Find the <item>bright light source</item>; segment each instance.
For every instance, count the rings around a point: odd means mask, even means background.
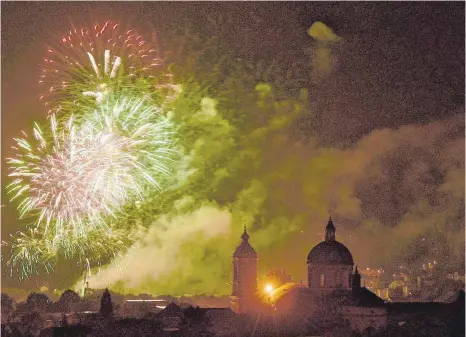
[[[266,293],[271,293],[273,290],[273,286],[271,284],[267,284],[264,289]]]

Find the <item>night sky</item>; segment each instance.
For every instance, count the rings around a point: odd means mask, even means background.
[[[197,202],[180,217],[196,214],[200,222],[214,223],[226,213],[231,214],[245,202],[254,206],[259,197],[258,210],[249,212],[258,218],[251,225],[251,244],[256,243],[263,267],[281,267],[285,261],[296,260],[288,267],[298,280],[304,277],[306,253],[319,241],[331,208],[336,219],[337,237],[349,247],[357,263],[366,266],[389,265],[407,260],[414,265],[441,256],[450,260],[452,270],[464,266],[464,2],[380,2],[352,3],[348,2],[178,3],[103,2],[99,3],[27,2],[2,2],[2,205],[2,240],[20,226],[14,206],[8,204],[5,191],[6,167],[5,158],[11,155],[12,138],[29,129],[35,120],[44,121],[46,112],[38,103],[37,81],[40,61],[48,44],[68,30],[71,23],[122,20],[146,33],[154,27],[161,36],[168,36],[169,32],[189,24],[199,36],[216,36],[230,48],[229,55],[253,64],[277,62],[279,75],[293,68],[296,87],[284,85],[281,96],[293,95],[297,88],[308,88],[308,108],[279,133],[289,139],[289,153],[278,146],[273,160],[274,146],[271,142],[259,155],[271,164],[268,170],[250,171],[247,179],[219,184],[208,193],[191,195]],[[171,277],[178,280],[168,291],[176,292],[189,286],[191,278],[172,270],[162,272],[146,265],[149,282],[127,276],[114,279],[142,291],[160,292]],[[207,241],[199,243],[191,259],[185,256],[172,264],[197,266],[208,263],[223,270],[230,268],[230,251],[216,252]],[[3,277],[4,287],[30,288],[44,281],[67,287],[77,275],[61,284],[61,270],[53,274],[18,283],[15,278]],[[308,36],[307,31],[315,21],[321,21],[339,37],[336,41],[326,41]],[[204,265],[197,274],[199,286],[186,292],[204,292],[214,284],[224,283],[222,273],[213,273],[209,282],[201,278],[211,271]],[[241,226],[232,221],[232,231],[215,233],[214,237],[228,237],[228,249],[238,243]],[[134,249],[128,263],[137,257],[143,245],[146,253],[152,243],[148,240]],[[221,17],[218,31],[210,31],[207,17]],[[156,258],[161,261],[174,250],[158,247]],[[178,240],[179,236],[166,230],[164,238]],[[273,239],[255,234],[269,229]],[[229,292],[222,286],[214,285],[215,293]],[[181,251],[189,252],[193,244],[186,241]],[[251,191],[252,199],[247,201],[240,199]],[[235,125],[239,136],[244,133],[241,125]],[[279,81],[279,76],[257,79]],[[275,211],[275,204],[285,205],[283,210]],[[164,280],[157,283],[158,271]],[[234,122],[225,112],[224,119]],[[106,277],[112,278],[111,266]],[[213,208],[206,211],[206,201]]]

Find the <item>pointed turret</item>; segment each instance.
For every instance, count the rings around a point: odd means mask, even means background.
[[[247,233],[246,226],[244,226],[244,231],[242,235],[241,234],[241,239],[244,241],[248,242],[249,238],[249,235]]]
[[[243,234],[241,236],[242,241],[235,251],[233,257],[238,258],[257,258],[257,254],[252,246],[250,245],[249,240],[249,236],[246,229],[245,225]]]
[[[358,271],[357,265],[356,264],[355,270],[352,276],[352,287],[353,291],[356,291],[360,289],[361,287],[361,276]]]

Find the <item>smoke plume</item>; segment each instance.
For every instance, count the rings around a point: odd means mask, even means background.
[[[243,226],[247,225],[251,243],[259,253],[261,273],[270,267],[284,267],[298,279],[305,279],[307,252],[321,240],[330,210],[337,229],[337,239],[347,245],[359,266],[381,266],[403,263],[414,268],[434,259],[451,269],[460,268],[464,260],[464,118],[460,115],[438,122],[375,130],[347,149],[320,147],[313,136],[307,141],[297,141],[293,136],[295,119],[308,110],[305,102],[291,99],[278,101],[271,86],[263,84],[256,87],[255,94],[243,101],[248,114],[237,111],[237,120],[226,117],[229,110],[210,97],[185,97],[198,103],[197,113],[185,114],[185,103],[174,109],[174,114],[185,126],[183,145],[186,151],[181,166],[168,184],[168,192],[156,196],[157,204],[148,203],[143,213],[150,223],[140,239],[120,258],[93,275],[89,282],[91,287],[110,286],[120,292],[189,295],[201,293],[223,295],[230,293],[232,254],[239,242]],[[242,118],[247,123],[238,128]]]

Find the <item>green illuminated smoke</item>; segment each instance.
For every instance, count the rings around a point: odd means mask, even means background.
[[[336,219],[338,238],[349,246],[358,264],[375,265],[409,259],[415,264],[423,258],[409,248],[412,242],[420,237],[437,235],[432,230],[448,230],[447,218],[435,217],[439,222],[425,221],[438,210],[421,208],[424,195],[414,196],[402,218],[395,218],[395,206],[391,206],[393,218],[383,217],[379,211],[385,207],[386,200],[393,192],[389,190],[385,199],[372,195],[372,190],[382,178],[387,180],[387,186],[400,185],[402,190],[413,192],[411,187],[422,183],[428,171],[409,176],[410,166],[415,167],[415,162],[409,164],[400,176],[385,173],[384,168],[400,165],[400,159],[391,157],[401,149],[414,154],[418,146],[430,148],[420,160],[436,170],[436,164],[430,161],[442,147],[435,140],[449,137],[456,120],[424,126],[409,126],[401,130],[385,130],[368,135],[351,149],[320,148],[312,137],[307,143],[293,138],[296,119],[309,111],[306,100],[297,98],[277,100],[272,85],[260,84],[241,100],[234,113],[216,100],[184,87],[184,95],[173,105],[173,114],[182,126],[179,133],[184,152],[178,171],[166,182],[167,190],[161,194],[154,194],[152,200],[126,214],[125,223],[148,228],[124,257],[111,264],[90,280],[90,287],[104,287],[109,283],[119,292],[163,294],[228,294],[231,290],[231,255],[238,244],[243,225],[248,226],[252,243],[260,255],[260,267],[285,267],[298,278],[305,273],[305,258],[309,250],[319,241],[330,207]],[[432,197],[440,200],[445,192],[453,199],[461,197],[450,190],[455,182],[464,186],[464,178],[454,174],[462,164],[452,158],[459,153],[453,152],[445,156],[445,162],[454,161],[447,170],[450,183],[428,182],[433,191]],[[425,128],[439,130],[423,142],[412,142],[411,135],[425,134]],[[459,214],[459,206],[442,204],[445,213]],[[444,238],[435,243],[440,251],[448,245]],[[461,250],[447,254],[461,261]],[[461,247],[462,240],[451,241],[453,247]],[[377,247],[383,247],[378,254],[368,254]]]
[[[321,148],[313,130],[308,128],[302,138],[302,116],[313,116],[308,101],[308,93],[292,80],[302,75],[299,71],[281,82],[285,77],[278,76],[273,64],[259,71],[254,65],[243,64],[228,54],[213,59],[212,50],[225,50],[218,40],[211,43],[191,34],[183,49],[188,62],[176,62],[173,67],[176,80],[183,87],[179,97],[171,103],[172,118],[178,126],[179,143],[183,154],[173,175],[164,182],[164,193],[153,193],[145,203],[128,207],[117,225],[140,236],[123,257],[103,268],[101,274],[90,279],[90,287],[103,287],[108,284],[120,292],[164,294],[197,294],[201,293],[228,294],[231,290],[231,256],[239,240],[243,225],[248,225],[252,243],[259,253],[261,268],[285,266],[295,277],[304,279],[306,254],[319,241],[330,209],[335,218],[338,239],[350,248],[358,264],[367,266],[406,261],[414,266],[436,252],[445,261],[464,261],[464,227],[460,227],[464,220],[464,193],[464,175],[458,173],[464,170],[464,135],[456,126],[465,124],[461,118],[423,125],[408,125],[398,130],[375,130],[347,149]],[[423,255],[417,242],[425,242],[431,245]],[[345,123],[345,116],[340,116],[340,123]],[[309,58],[308,66],[315,64]]]

